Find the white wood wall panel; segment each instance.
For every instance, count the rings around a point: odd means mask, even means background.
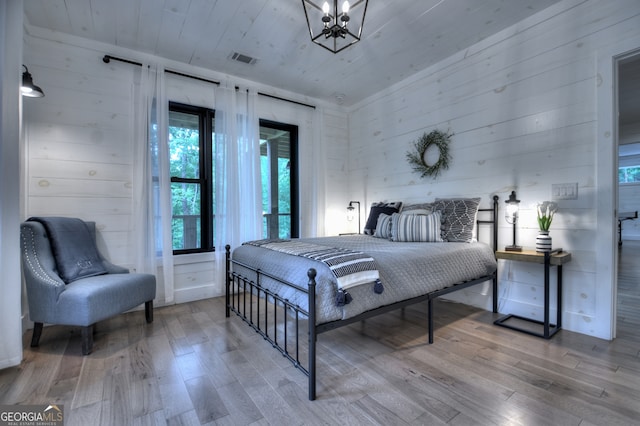
[[[95,221],[99,231],[98,247],[113,263],[133,268],[132,238],[133,172],[136,166],[133,162],[132,99],[135,66],[115,61],[105,65],[101,59],[110,50],[108,46],[51,33],[44,35],[25,37],[25,60],[37,83],[44,89],[46,96],[29,103],[25,108],[25,217],[40,215],[73,216]],[[348,137],[346,111],[327,112],[327,130],[322,151],[314,145],[313,124],[316,112],[312,108],[259,96],[257,108],[261,118],[297,125],[299,129],[302,225],[303,233],[312,234],[310,218],[316,208],[318,196],[340,206],[340,221],[344,218],[348,192],[345,185]],[[222,285],[214,282],[215,268],[214,256],[210,253],[175,257],[175,303],[221,295]],[[166,73],[167,91],[169,100],[206,107],[214,108],[214,84]],[[145,55],[143,60],[156,62],[168,68],[217,81],[229,80],[244,87],[249,86],[262,92],[280,95],[271,88],[257,85],[232,77],[183,66]],[[318,170],[313,167],[319,151],[331,158],[321,176],[333,176],[334,187],[341,188],[327,197],[312,191]],[[138,60],[139,52],[121,52],[123,57]],[[142,10],[140,19],[149,19]],[[314,105],[313,100],[300,100]]]
[[[26,172],[25,216],[48,215],[73,216],[96,221],[101,237],[100,242],[103,253],[115,263],[131,268],[130,237],[132,183],[132,151],[129,134],[131,85],[126,78],[118,80],[113,67],[106,66],[95,53],[80,49],[72,50],[58,46],[52,49],[51,44],[35,38],[28,42],[29,55],[27,61],[34,76],[45,91],[46,96],[25,106],[26,150],[27,157]]]
[[[349,153],[348,144],[348,121],[347,114],[337,110],[326,110],[324,114],[323,127],[323,143],[326,148],[326,163],[325,178],[327,199],[325,215],[326,235],[335,235],[342,233],[358,232],[357,217],[351,224],[346,218],[348,201],[361,201],[361,224],[363,228],[366,218],[364,200],[357,198],[349,199],[349,189],[351,185],[347,170]]]
[[[551,199],[551,183],[578,182],[578,200],[562,200],[551,230],[555,247],[562,247],[573,252],[573,261],[566,266],[563,310],[566,329],[605,337],[610,318],[598,317],[595,280],[598,249],[595,245],[597,183],[595,179],[597,50],[640,33],[640,3],[633,1],[564,1],[475,45],[394,86],[385,89],[355,107],[349,119],[350,131],[349,173],[352,197],[363,198],[368,206],[372,201],[397,199],[413,202],[448,196],[480,196],[488,207],[492,193],[500,196],[501,209],[510,191],[515,188],[521,201],[521,220],[518,226],[518,243],[532,248],[537,233],[535,202]],[[542,267],[500,261],[500,311],[542,317]],[[453,131],[451,168],[436,179],[422,179],[409,168],[405,155],[419,135],[435,128]],[[451,297],[490,309],[490,293],[482,286]],[[511,229],[500,211],[500,246],[511,244]]]

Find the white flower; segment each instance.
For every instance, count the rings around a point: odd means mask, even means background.
[[[537,205],[537,218],[540,229],[544,231],[548,231],[550,227],[554,215],[558,208],[557,203],[550,201],[545,201]]]

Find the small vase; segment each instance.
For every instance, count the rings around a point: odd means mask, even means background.
[[[540,230],[538,235],[536,238],[536,252],[548,252],[552,250],[552,239],[549,235],[549,231]]]

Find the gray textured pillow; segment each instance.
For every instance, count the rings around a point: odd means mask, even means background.
[[[448,199],[437,199],[434,204],[434,210],[442,212],[442,236],[443,240],[451,242],[471,242],[473,239],[473,231],[475,224],[480,201],[480,198],[452,198]]]
[[[420,203],[416,204],[405,204],[402,209],[400,213],[417,214],[429,214],[433,212],[433,203]]]

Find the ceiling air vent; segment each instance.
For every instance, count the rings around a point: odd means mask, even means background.
[[[230,59],[247,64],[252,65],[256,63],[258,59],[245,55],[241,54],[237,52],[233,52],[230,56]]]

